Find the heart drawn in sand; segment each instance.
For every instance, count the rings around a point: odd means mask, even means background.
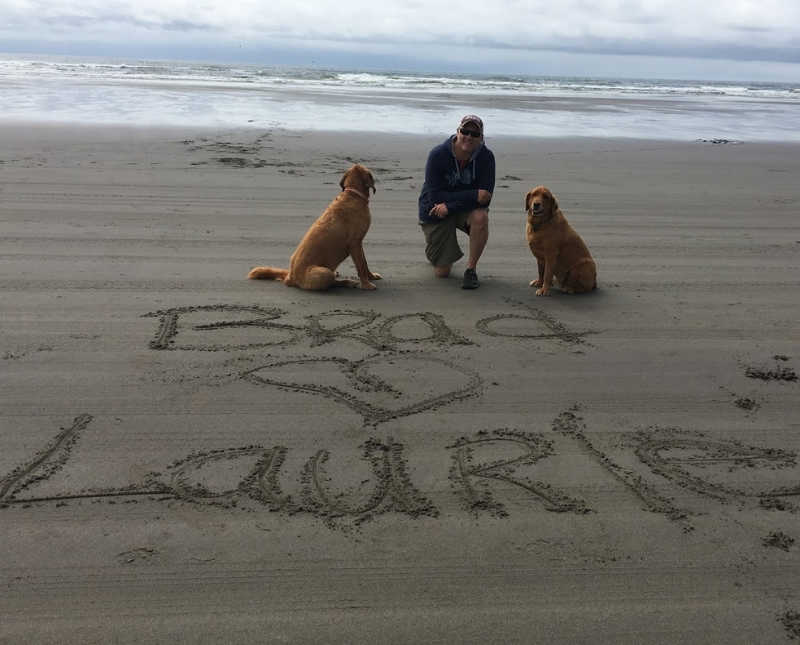
[[[278,387],[322,396],[346,405],[363,416],[365,423],[374,425],[391,419],[418,413],[476,395],[484,382],[478,375],[443,359],[420,354],[405,354],[401,356],[375,356],[357,361],[340,358],[311,358],[276,362],[242,373],[242,378],[253,383]]]

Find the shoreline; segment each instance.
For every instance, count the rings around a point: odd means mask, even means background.
[[[6,117],[0,119],[0,133],[14,141],[23,127],[45,130],[58,134],[63,138],[69,138],[80,132],[88,132],[134,134],[149,133],[154,135],[185,136],[225,133],[244,133],[267,132],[277,136],[298,137],[319,137],[323,143],[340,136],[360,138],[383,138],[400,141],[406,140],[439,141],[455,133],[443,131],[439,134],[360,130],[291,128],[264,126],[252,124],[242,125],[213,125],[209,124],[193,125],[108,123],[89,123],[51,120],[41,121],[26,119],[10,119]],[[580,142],[592,144],[599,144],[604,142],[636,145],[647,144],[659,144],[679,146],[696,144],[773,146],[779,148],[800,146],[800,141],[761,139],[750,140],[717,138],[678,139],[629,136],[564,135],[494,134],[489,132],[486,137],[487,146],[496,141],[502,143],[516,142]]]

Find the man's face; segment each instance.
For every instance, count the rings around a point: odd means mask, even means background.
[[[456,146],[463,151],[471,153],[482,144],[482,138],[478,125],[473,122],[467,122],[458,129],[456,140]]]

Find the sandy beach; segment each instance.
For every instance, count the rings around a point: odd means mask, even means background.
[[[436,280],[427,264],[415,208],[428,150],[447,136],[342,135],[266,130],[138,129],[23,125],[0,129],[0,643],[67,643],[781,643],[800,636],[800,382],[800,144],[487,138],[497,160],[497,180],[478,291],[460,290],[463,259],[448,280]],[[376,290],[310,293],[244,277],[255,264],[284,266],[303,232],[339,191],[339,177],[353,161],[367,164],[379,179],[365,251],[371,269],[384,275]],[[524,237],[524,194],[537,184],[547,184],[597,260],[599,289],[590,295],[537,298],[528,284],[537,271]]]

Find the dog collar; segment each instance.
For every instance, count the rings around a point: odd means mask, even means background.
[[[347,188],[344,188],[343,192],[351,192],[355,194],[363,199],[367,202],[369,201],[369,197],[358,190],[354,188],[350,187],[345,187]]]
[[[366,195],[359,190],[352,188],[349,186],[342,191],[344,193],[354,193],[366,202],[370,201],[369,200],[369,195]]]

